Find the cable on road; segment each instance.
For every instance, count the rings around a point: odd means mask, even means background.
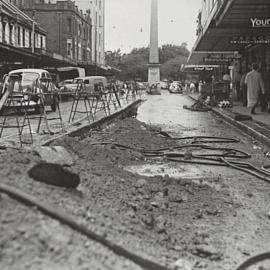
[[[116,254],[125,258],[133,262],[138,265],[144,269],[149,270],[169,270],[168,268],[159,264],[144,258],[131,252],[124,248],[110,241],[104,237],[97,234],[89,229],[86,225],[81,222],[77,221],[77,217],[68,214],[59,209],[55,206],[41,201],[41,200],[18,189],[14,187],[0,183],[0,192],[6,194],[12,198],[16,200],[29,206],[33,206],[35,207],[45,214],[55,219],[68,226],[72,229],[86,236],[90,239],[101,244],[106,247],[112,251]]]
[[[211,108],[210,108],[202,103],[203,102],[198,101],[194,103],[194,104],[190,106],[184,105],[183,108],[184,109],[192,111],[203,112],[207,112],[211,110]]]
[[[238,139],[226,137],[212,136],[196,136],[178,137],[173,137],[168,133],[165,131],[160,131],[159,134],[169,138],[173,140],[190,140],[194,141],[194,143],[200,142],[209,143],[239,143],[240,141]]]
[[[270,259],[270,252],[266,252],[258,255],[256,255],[250,258],[243,263],[239,266],[238,266],[236,270],[245,270],[249,268],[251,266],[258,263],[263,261],[268,260]]]
[[[117,143],[111,142],[96,142],[91,145],[113,145],[120,148],[125,149],[130,149],[141,152],[144,156],[149,157],[161,157],[165,158],[170,161],[177,162],[195,164],[211,166],[223,166],[230,167],[237,170],[247,173],[260,179],[266,182],[270,183],[270,178],[267,177],[270,176],[270,171],[266,170],[270,167],[270,165],[260,169],[256,167],[250,163],[245,162],[241,162],[231,159],[247,159],[251,157],[251,155],[241,150],[235,149],[233,148],[215,147],[203,144],[188,144],[171,147],[156,149],[153,150],[149,149],[144,149],[133,147],[128,146]],[[197,136],[200,138],[205,138],[212,139],[212,141],[217,142],[218,140],[224,142],[237,142],[237,140],[232,138],[225,138],[206,136]],[[213,153],[192,153],[192,148],[194,151],[194,147],[200,150],[204,149],[205,150],[216,151]],[[184,152],[172,151],[181,149],[188,149]],[[188,139],[193,139],[193,137],[182,137]],[[174,138],[177,139],[183,139],[181,138]]]

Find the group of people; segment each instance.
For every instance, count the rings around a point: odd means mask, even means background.
[[[240,83],[240,88],[241,98],[244,106],[251,108],[251,114],[256,114],[256,108],[260,103],[262,112],[267,110],[270,114],[270,84],[269,80],[270,72],[270,67],[267,66],[264,78],[263,78],[262,74],[258,71],[259,67],[257,63],[252,63],[252,69],[250,72],[243,74]]]

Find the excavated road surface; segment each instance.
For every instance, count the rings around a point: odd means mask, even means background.
[[[188,97],[177,95],[151,96],[138,111],[138,119],[130,118],[118,121],[103,129],[94,131],[79,138],[64,138],[53,143],[65,147],[75,159],[75,164],[68,169],[80,175],[81,183],[77,189],[73,191],[33,181],[26,173],[34,165],[40,162],[40,157],[30,150],[0,150],[0,178],[2,182],[18,188],[75,216],[78,221],[85,222],[91,230],[143,257],[173,269],[217,269],[232,270],[243,261],[253,255],[270,250],[270,185],[245,173],[224,167],[201,166],[169,162],[161,158],[151,158],[143,156],[137,149],[156,149],[166,147],[173,147],[187,142],[178,142],[160,135],[159,130],[164,130],[177,137],[199,135],[218,136],[236,138],[240,140],[239,144],[223,144],[218,146],[240,149],[251,154],[250,162],[259,167],[270,162],[264,155],[266,148],[224,123],[211,113],[203,113],[184,111],[181,106],[192,104]],[[73,231],[66,226],[46,216],[34,208],[29,208],[1,193],[0,201],[0,269],[6,270],[29,269],[142,269],[123,257],[118,256],[103,246]],[[134,147],[132,150],[111,145],[92,144],[98,142],[112,142]],[[270,269],[269,261],[251,268],[261,270]]]

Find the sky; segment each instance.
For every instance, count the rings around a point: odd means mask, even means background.
[[[105,51],[113,51],[119,48],[122,53],[128,53],[134,48],[146,47],[149,45],[150,37],[150,12],[151,0],[105,0]],[[159,46],[166,44],[180,45],[185,41],[188,45],[188,49],[190,50],[195,42],[196,38],[196,20],[198,12],[201,7],[201,0],[158,0],[159,39]],[[77,0],[76,3],[85,10],[88,8],[88,3],[91,0]]]

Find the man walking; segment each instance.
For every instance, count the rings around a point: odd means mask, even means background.
[[[251,114],[256,114],[255,111],[259,99],[260,93],[264,95],[265,94],[265,90],[263,80],[261,75],[258,71],[258,64],[254,63],[252,65],[252,71],[248,72],[245,79],[245,83],[247,86],[247,103],[248,101],[247,107],[251,107]]]

